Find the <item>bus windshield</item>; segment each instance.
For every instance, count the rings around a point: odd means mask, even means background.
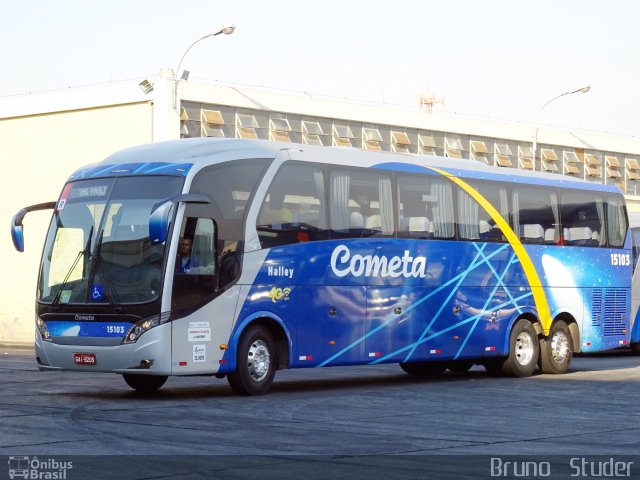
[[[38,289],[38,300],[43,303],[62,304],[106,303],[114,305],[149,302],[157,299],[160,293],[165,251],[165,245],[152,245],[149,238],[148,222],[152,207],[161,201],[179,193],[183,184],[183,178],[171,176],[143,176],[84,180],[67,183],[57,204],[45,244]]]

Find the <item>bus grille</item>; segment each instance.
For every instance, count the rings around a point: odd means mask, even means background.
[[[614,336],[626,334],[626,327],[625,320],[627,316],[627,291],[624,289],[608,289],[605,291],[604,308],[604,336]]]

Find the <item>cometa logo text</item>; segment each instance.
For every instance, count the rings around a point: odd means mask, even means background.
[[[390,258],[385,256],[352,254],[347,245],[339,245],[333,251],[331,257],[331,267],[334,274],[338,277],[344,277],[350,275],[357,277],[363,276],[368,277],[387,277],[396,278],[402,276],[408,278],[426,278],[426,266],[427,258],[422,256],[412,257],[409,251],[405,250],[402,256],[394,256]]]

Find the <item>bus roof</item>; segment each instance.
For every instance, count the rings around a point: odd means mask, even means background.
[[[132,147],[114,153],[98,163],[85,166],[73,173],[68,180],[106,176],[141,174],[163,174],[186,175],[193,166],[200,167],[234,158],[274,158],[281,150],[299,150],[313,153],[313,160],[321,163],[370,167],[404,171],[424,171],[424,167],[434,167],[460,177],[511,182],[520,182],[541,185],[621,193],[617,186],[599,184],[568,176],[520,169],[491,166],[479,161],[444,157],[368,151],[347,147],[328,147],[264,140],[234,139],[203,137],[160,142]]]

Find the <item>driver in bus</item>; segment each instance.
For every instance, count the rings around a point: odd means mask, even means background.
[[[199,262],[197,256],[192,252],[193,244],[193,239],[186,237],[180,239],[178,251],[178,255],[176,261],[176,273],[188,273],[192,269],[199,267]]]

